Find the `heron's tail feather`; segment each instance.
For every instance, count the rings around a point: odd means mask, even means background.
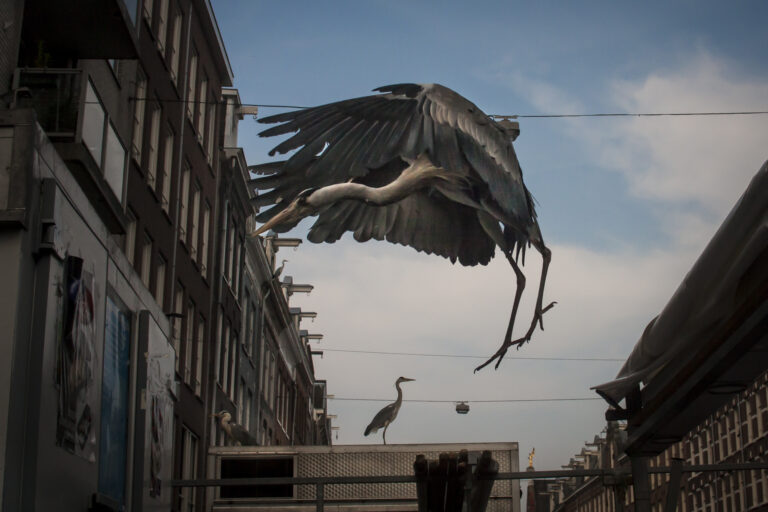
[[[369,435],[371,432],[375,433],[378,431],[378,427],[376,427],[374,428],[372,424],[370,425],[368,425],[364,433],[365,436]]]

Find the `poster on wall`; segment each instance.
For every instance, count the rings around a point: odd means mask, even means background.
[[[101,406],[100,441],[100,457],[98,487],[101,494],[108,496],[122,505],[125,501],[125,493],[129,400],[129,376],[131,329],[131,312],[110,292],[106,300]]]
[[[56,445],[95,464],[96,458],[97,438],[94,423],[98,393],[94,382],[98,361],[95,347],[96,339],[96,302],[94,298],[95,285],[93,273],[86,271],[83,258],[68,256],[65,262],[63,285],[62,323],[63,327],[58,345],[57,376],[57,385],[59,390]]]
[[[169,484],[172,476],[173,446],[173,411],[175,380],[175,351],[155,321],[147,314],[145,318],[148,323],[147,334],[147,372],[146,411],[145,484],[148,497],[144,502],[144,511],[166,510],[170,507],[172,489]]]

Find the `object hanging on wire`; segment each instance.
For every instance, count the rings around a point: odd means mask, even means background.
[[[455,408],[457,413],[464,415],[469,413],[470,407],[468,403],[464,402],[457,402]]]

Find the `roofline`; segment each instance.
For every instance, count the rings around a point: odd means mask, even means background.
[[[210,0],[201,0],[208,15],[208,21],[210,22],[212,31],[218,45],[218,48],[221,59],[215,59],[220,61],[220,70],[226,75],[222,81],[222,86],[232,87],[234,76],[226,49],[221,34],[217,20]]]

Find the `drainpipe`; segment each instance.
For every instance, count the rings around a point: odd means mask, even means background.
[[[264,329],[265,325],[266,307],[267,301],[272,291],[270,286],[262,298],[262,306],[261,308],[258,332],[259,340],[259,346],[258,350],[259,356],[257,360],[257,368],[259,371],[259,376],[256,388],[257,394],[256,407],[257,439],[261,439],[259,433],[263,428],[260,418],[262,397],[263,390],[260,385],[264,382],[264,377],[261,373],[264,367],[263,361],[265,353],[264,347],[265,343]]]

